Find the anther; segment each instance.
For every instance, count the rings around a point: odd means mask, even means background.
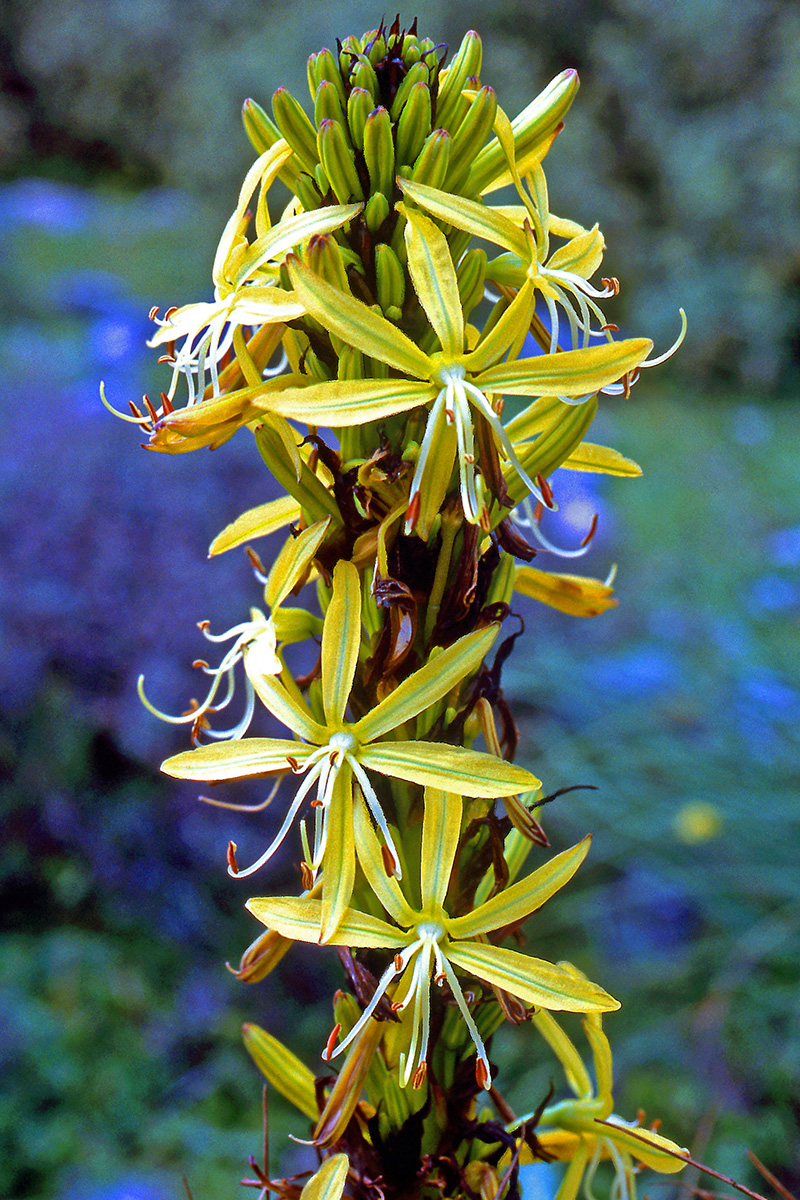
[[[310,801],[310,807],[317,809],[324,807],[323,801],[319,798],[315,798]]]
[[[299,863],[302,885],[304,890],[310,891],[314,884],[314,880],[313,873],[309,865],[304,860]]]
[[[337,1022],[334,1026],[328,1039],[324,1050],[321,1055],[324,1061],[329,1061],[333,1053],[337,1039],[341,1030],[341,1022]]]
[[[148,319],[155,322],[159,311],[159,306],[154,306],[149,310]]]
[[[168,354],[164,354],[159,356],[157,360],[159,364],[163,363],[174,364],[175,360],[174,355]]]
[[[598,526],[598,515],[596,512],[593,516],[589,531],[587,533],[579,545],[584,548],[593,538]]]
[[[484,1061],[480,1056],[476,1060],[476,1079],[480,1087],[485,1089],[491,1081],[491,1077]]]
[[[292,771],[292,772],[296,774],[300,772],[300,768],[297,759],[290,755],[286,755],[287,762]]]
[[[233,841],[229,841],[227,853],[227,859],[228,867],[232,874],[239,874],[239,869],[236,857],[237,844]]]
[[[393,961],[396,973],[400,973],[403,969],[403,960],[401,954],[395,954]]]
[[[605,332],[606,331],[619,332],[619,325],[612,323],[606,323],[600,327],[601,331]]]
[[[162,408],[165,415],[174,412],[174,407],[167,393],[163,392],[160,393],[160,397],[162,404]]]
[[[537,473],[536,480],[541,490],[544,501],[548,508],[553,508],[553,491],[547,479],[541,473]]]
[[[395,862],[393,857],[387,846],[385,844],[381,844],[381,853],[384,869],[388,878],[393,878],[395,874]]]
[[[200,659],[195,659],[191,665],[195,669],[208,669],[209,665],[207,661]]]
[[[172,317],[178,310],[178,306],[171,306],[165,313],[164,320],[169,321]]]
[[[418,1066],[412,1078],[412,1087],[418,1091],[424,1085],[427,1074],[427,1064],[424,1060]]]

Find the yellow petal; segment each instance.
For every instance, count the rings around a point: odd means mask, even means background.
[[[268,927],[296,941],[319,942],[322,920],[322,904],[319,899],[280,897],[276,898],[266,897],[249,899],[245,906],[255,917]],[[362,947],[396,949],[405,945],[408,939],[400,932],[381,919],[347,908],[329,944]]]
[[[675,1173],[683,1169],[687,1164],[680,1157],[688,1157],[689,1151],[660,1134],[636,1126],[630,1127],[618,1117],[613,1115],[603,1122],[595,1122],[598,1135],[610,1137],[616,1145],[647,1166],[662,1173]]]
[[[470,974],[517,997],[527,1003],[558,1011],[611,1011],[620,1007],[619,1003],[598,986],[586,980],[578,979],[554,964],[502,947],[478,943],[461,942],[447,946],[447,955],[451,962]]]
[[[467,634],[429,660],[425,665],[410,676],[353,727],[353,734],[362,742],[372,742],[415,716],[443,697],[459,682],[475,671],[493,643],[499,627],[494,624],[484,629]]]
[[[605,247],[603,236],[596,224],[591,230],[583,231],[553,253],[547,263],[547,268],[568,271],[588,280],[601,264]]]
[[[341,728],[358,658],[361,632],[361,590],[358,572],[351,562],[340,560],[334,569],[332,598],[326,613],[323,628],[321,656],[322,694],[325,717],[328,727]]]
[[[364,802],[354,805],[354,824],[358,861],[370,887],[380,902],[393,919],[404,928],[410,928],[415,922],[416,918],[404,896],[395,877],[387,875],[380,844],[375,834],[366,807]]]
[[[256,412],[259,407],[310,425],[321,425],[337,428],[342,426],[363,424],[383,419],[421,405],[434,398],[437,390],[435,386],[427,383],[392,379],[382,380],[335,380],[299,387],[288,386],[285,390],[257,396],[253,406]]]
[[[344,225],[361,211],[363,204],[327,206],[284,219],[253,243],[248,254],[240,267],[239,278],[249,277],[267,261],[281,259],[292,249],[307,241],[312,237],[324,235]]]
[[[349,1167],[349,1161],[346,1154],[341,1153],[327,1158],[304,1186],[300,1194],[300,1200],[339,1200],[343,1192]]]
[[[328,944],[334,937],[340,921],[351,900],[355,876],[355,851],[353,827],[353,795],[352,774],[350,770],[340,770],[335,780],[326,820],[326,844],[323,861],[321,925],[319,941]]]
[[[420,212],[401,205],[397,208],[407,219],[404,236],[408,253],[408,269],[419,300],[438,338],[445,355],[454,357],[463,353],[464,345],[463,317],[455,269],[447,240],[439,228]]]
[[[321,520],[302,532],[296,537],[290,537],[281,549],[270,571],[265,590],[265,599],[271,610],[277,608],[290,593],[307,571],[331,524],[331,517]]]
[[[516,924],[534,912],[571,879],[587,854],[592,840],[587,836],[580,843],[556,856],[528,876],[508,887],[477,908],[459,917],[446,919],[446,927],[451,938],[469,938],[497,929]]]
[[[517,567],[514,586],[516,591],[569,615],[581,617],[597,616],[618,604],[613,594],[613,588],[603,581],[569,574],[558,574],[546,572],[525,565]]]
[[[639,338],[608,343],[590,348],[565,351],[500,364],[485,371],[475,379],[475,383],[484,390],[517,395],[562,395],[579,396],[585,393],[593,393],[631,371],[645,359],[652,348],[651,340]]]
[[[427,379],[431,371],[430,359],[413,342],[394,325],[374,312],[366,305],[327,283],[296,258],[289,259],[290,278],[299,299],[310,313],[330,332],[335,334],[346,343],[412,377]]]
[[[281,681],[281,677],[259,671],[257,656],[250,662],[250,646],[245,646],[243,652],[243,661],[248,677],[261,701],[276,717],[299,737],[318,746],[327,744],[329,737],[329,732],[313,718],[307,704],[300,696],[293,680],[287,675],[286,685]]]
[[[212,782],[260,776],[287,770],[289,766],[287,759],[291,757],[301,764],[314,749],[291,740],[263,738],[244,738],[239,740],[208,745],[173,756],[162,763],[161,770],[171,777],[202,782]]]
[[[471,797],[496,798],[539,787],[541,782],[524,769],[488,754],[439,743],[408,741],[376,743],[363,747],[359,753],[359,760],[367,767],[385,775]]]
[[[516,254],[522,259],[527,258],[527,242],[521,229],[501,211],[462,197],[403,178],[397,178],[398,186],[408,197],[438,219],[478,238],[499,245]],[[526,214],[523,208],[522,217]]]
[[[582,441],[560,465],[566,469],[601,473],[623,477],[639,477],[642,473],[642,469],[637,463],[611,448]]]
[[[300,506],[292,496],[284,496],[251,509],[242,514],[220,532],[210,545],[208,553],[212,557],[238,547],[256,538],[268,535],[297,520],[300,515]]]
[[[420,871],[422,911],[431,911],[443,904],[448,890],[453,863],[461,832],[462,798],[459,794],[428,787],[425,791]]]
[[[318,1117],[318,1108],[315,1096],[314,1075],[287,1047],[257,1024],[246,1024],[242,1027],[245,1046],[252,1059],[272,1087],[287,1099],[301,1112],[315,1122]]]

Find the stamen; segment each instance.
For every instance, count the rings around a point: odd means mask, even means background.
[[[417,1090],[423,1087],[427,1076],[427,1064],[425,1060],[422,1060],[413,1075],[412,1080],[412,1087]]]
[[[330,1061],[333,1054],[335,1045],[342,1027],[340,1022],[336,1022],[327,1041],[325,1048],[322,1053],[321,1056],[324,1061]]]
[[[239,874],[239,869],[236,857],[237,844],[233,841],[229,841],[227,853],[228,872],[234,876]]]

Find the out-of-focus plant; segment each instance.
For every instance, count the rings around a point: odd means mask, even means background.
[[[542,164],[578,88],[575,72],[564,71],[512,122],[480,79],[481,43],[471,31],[446,67],[446,50],[397,21],[312,55],[307,66],[314,118],[283,88],[274,93],[272,118],[251,100],[244,105],[245,126],[258,154],[219,244],[213,270],[214,301],[152,314],[172,379],[160,402],[128,417],[149,432],[153,449],[172,454],[220,445],[242,427],[250,428],[262,458],[286,494],[245,513],[215,539],[212,555],[286,528],[286,542],[268,572],[254,555],[265,607],[213,641],[230,642],[218,666],[199,664],[211,679],[206,695],[175,721],[190,725],[195,747],[166,761],[168,775],[207,783],[267,776],[288,793],[278,831],[255,862],[242,870],[231,842],[228,872],[245,877],[261,869],[299,823],[300,896],[251,898],[246,906],[266,928],[245,953],[237,975],[250,983],[264,978],[297,941],[338,947],[351,989],[334,997],[335,1024],[321,1058],[342,1066],[314,1073],[264,1029],[246,1026],[246,1046],[269,1082],[312,1123],[311,1140],[324,1161],[302,1196],[518,1196],[520,1162],[567,1163],[557,1197],[570,1200],[605,1158],[614,1166],[614,1194],[631,1198],[640,1164],[665,1173],[682,1169],[684,1152],[666,1138],[613,1116],[611,1053],[599,1018],[619,1003],[567,962],[548,963],[502,944],[573,876],[590,848],[588,838],[524,874],[529,848],[550,845],[536,813],[547,798],[539,780],[513,761],[518,735],[502,691],[501,671],[521,631],[502,632],[518,592],[576,616],[596,616],[615,604],[610,582],[530,567],[539,547],[558,553],[541,524],[558,503],[548,480],[556,467],[628,476],[640,470],[614,450],[585,440],[601,394],[627,394],[643,368],[659,363],[647,338],[620,339],[598,303],[615,296],[617,280],[590,283],[603,261],[603,234],[551,214]],[[573,1098],[533,1097],[529,1115],[517,1118],[503,1097],[491,1059],[491,1036],[505,1020],[534,1027],[531,1054],[553,1053],[564,1069]],[[581,1013],[595,1064],[596,1084],[552,1012]],[[292,670],[292,644],[319,644],[317,666],[302,676]],[[284,739],[249,734],[261,708],[287,726]],[[222,730],[216,717],[231,701],[243,675],[243,714]],[[289,1197],[300,1194],[302,1180],[270,1180],[262,1171],[255,1183]],[[278,180],[293,194],[280,215],[270,211],[269,194]],[[313,582],[319,609],[296,606],[291,599]],[[523,398],[513,419],[503,420],[505,396]],[[513,204],[490,202],[503,186],[513,190]]]

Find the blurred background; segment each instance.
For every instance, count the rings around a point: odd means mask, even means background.
[[[98,381],[119,409],[167,381],[146,347],[149,308],[209,298],[212,254],[251,157],[238,114],[246,95],[266,105],[280,83],[306,102],[305,59],[312,50],[395,15],[347,2],[289,6],[251,0],[4,2],[0,19],[0,306],[0,775],[3,784],[0,1195],[48,1200],[159,1200],[182,1195],[181,1174],[198,1200],[242,1194],[236,1182],[260,1147],[260,1079],[240,1046],[241,1021],[253,1019],[290,1040],[312,1066],[330,1026],[329,996],[339,977],[335,957],[294,952],[267,984],[245,987],[226,971],[258,930],[241,907],[249,891],[224,874],[224,849],[230,836],[248,853],[263,843],[263,821],[199,806],[194,790],[159,778],[158,762],[185,745],[184,734],[147,716],[135,693],[140,671],[155,702],[176,713],[199,688],[190,663],[209,652],[194,624],[207,617],[216,633],[234,625],[261,596],[243,554],[206,562],[207,543],[226,522],[270,493],[249,439],[170,460],[139,449],[137,431],[100,407]],[[750,1147],[790,1188],[799,1186],[800,1000],[798,825],[800,518],[797,399],[800,388],[800,11],[792,0],[685,0],[666,9],[654,0],[428,1],[419,30],[454,47],[470,26],[484,37],[484,76],[513,115],[561,68],[578,67],[583,89],[547,161],[552,210],[603,229],[609,249],[603,268],[624,286],[608,318],[665,349],[677,334],[679,304],[690,316],[688,340],[669,366],[642,379],[629,401],[607,398],[597,436],[644,465],[643,480],[555,479],[562,510],[552,535],[574,546],[598,511],[599,533],[579,569],[602,577],[616,561],[619,608],[591,622],[529,608],[527,644],[504,678],[522,729],[522,758],[553,788],[592,783],[550,806],[547,825],[556,850],[592,830],[593,855],[570,888],[531,922],[531,949],[545,958],[571,957],[624,1002],[606,1025],[615,1047],[619,1113],[631,1119],[639,1106],[715,1168],[759,1187],[744,1151]],[[552,1072],[529,1030],[506,1029],[494,1041],[508,1097],[519,1112],[537,1107]],[[276,1099],[271,1110],[275,1170],[303,1162],[285,1134],[303,1131]],[[295,887],[289,862],[270,876],[269,888]]]

